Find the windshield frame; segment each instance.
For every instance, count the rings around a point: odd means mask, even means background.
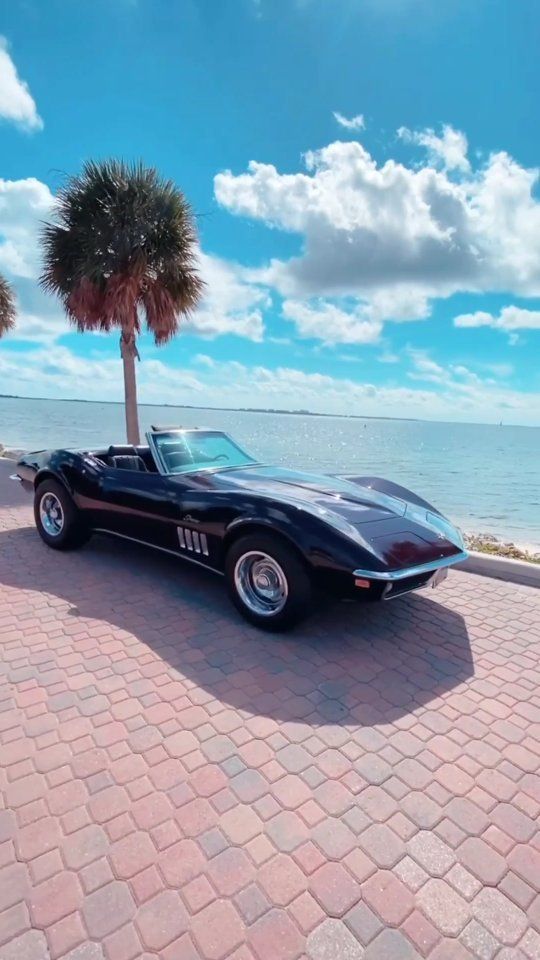
[[[230,470],[235,469],[244,469],[260,465],[260,461],[257,461],[234,440],[231,435],[225,431],[217,429],[185,428],[170,428],[172,429],[152,430],[147,432],[146,436],[149,447],[159,472],[163,476],[173,477],[191,476],[196,474]],[[226,438],[244,456],[250,459],[248,463],[235,465],[229,464],[222,465],[196,466],[192,469],[184,469],[177,472],[168,470],[157,439],[159,437],[170,437],[175,435],[184,436],[191,434],[198,436],[218,436]]]

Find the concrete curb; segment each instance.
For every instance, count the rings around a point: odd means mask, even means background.
[[[22,456],[24,452],[16,450],[12,450],[5,448],[0,451],[0,460],[5,460],[13,462],[17,462]]]
[[[540,564],[535,564],[509,558],[477,552],[470,552],[468,559],[456,565],[456,569],[509,582],[540,588]]]

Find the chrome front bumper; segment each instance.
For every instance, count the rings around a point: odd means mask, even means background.
[[[385,571],[381,572],[363,569],[357,569],[353,571],[353,576],[373,581],[380,581],[389,582],[398,581],[406,578],[419,576],[425,573],[434,572],[442,568],[448,567],[461,562],[467,559],[468,555],[467,551],[463,551],[450,557],[446,557],[423,564],[399,569],[394,571]]]

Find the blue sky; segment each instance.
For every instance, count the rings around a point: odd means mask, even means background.
[[[139,375],[141,400],[156,402],[297,408],[329,412],[540,424],[540,208],[536,170],[540,154],[540,129],[536,121],[540,68],[536,47],[540,16],[535,0],[439,0],[196,0],[96,0],[67,5],[63,0],[15,0],[3,14],[0,65],[0,267],[17,289],[20,312],[18,330],[0,343],[0,393],[118,399],[123,395],[116,337],[72,334],[57,304],[38,291],[37,223],[53,213],[53,197],[65,174],[76,172],[87,157],[140,158],[174,179],[188,195],[199,218],[202,272],[208,284],[208,298],[193,322],[173,344],[159,350],[143,337]]]

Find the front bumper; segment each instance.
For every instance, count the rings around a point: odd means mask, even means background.
[[[454,555],[414,566],[407,567],[392,571],[383,571],[379,572],[371,570],[357,569],[353,571],[355,585],[359,588],[367,588],[381,599],[389,599],[429,585],[435,586],[444,579],[448,568],[465,560],[469,556],[465,550]]]
[[[386,582],[400,580],[436,571],[441,568],[448,567],[461,562],[467,559],[468,555],[467,551],[461,551],[460,553],[447,557],[442,558],[419,565],[403,568],[393,571],[379,571],[357,569],[352,572],[354,577]]]

